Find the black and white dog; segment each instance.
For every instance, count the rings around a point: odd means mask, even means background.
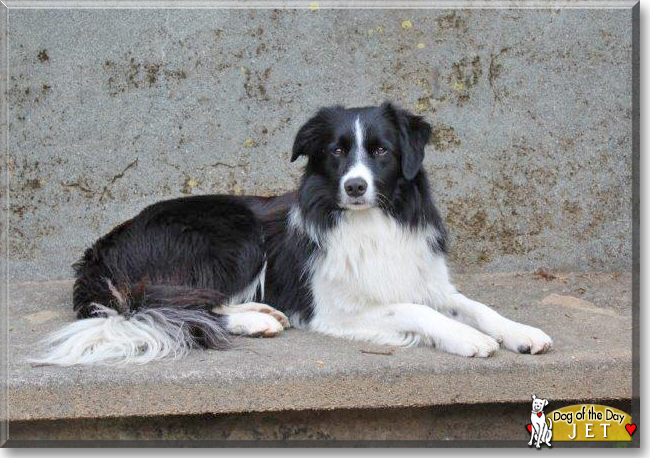
[[[36,362],[63,365],[130,362],[143,363],[157,359],[182,356],[194,347],[222,348],[228,343],[230,335],[275,336],[290,326],[335,336],[396,346],[425,345],[463,356],[488,357],[501,346],[520,353],[545,353],[551,346],[551,338],[541,330],[511,321],[482,304],[460,294],[450,282],[445,261],[446,230],[434,204],[422,163],[431,128],[426,121],[386,102],[382,106],[346,109],[339,106],[323,108],[301,127],[294,142],[291,161],[305,155],[308,161],[298,191],[275,197],[205,195],[158,202],[98,240],[75,265],[74,308],[80,319],[49,336],[47,353]]]

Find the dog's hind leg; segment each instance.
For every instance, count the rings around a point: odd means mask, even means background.
[[[279,321],[270,314],[254,311],[243,311],[239,313],[230,314],[226,316],[226,329],[230,334],[254,337],[274,337],[278,335],[283,331],[284,327]]]
[[[249,302],[241,304],[225,305],[215,307],[212,311],[216,314],[223,315],[230,315],[248,312],[256,312],[270,315],[280,323],[284,329],[289,328],[290,325],[288,317],[280,311],[266,304],[254,302]]]
[[[552,447],[551,442],[550,442],[552,438],[552,421],[547,416],[549,423],[550,423],[548,428],[546,428],[545,441],[545,442],[548,447]],[[545,425],[546,427],[546,423],[545,421]]]
[[[213,308],[212,312],[219,315],[227,315],[227,328],[230,333],[239,335],[272,337],[278,334],[290,326],[288,317],[278,310],[266,304],[254,302],[254,299],[263,300],[266,265],[266,261],[253,279],[243,290],[233,295],[226,303]]]

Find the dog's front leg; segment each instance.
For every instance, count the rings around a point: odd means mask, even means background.
[[[531,437],[528,444],[530,446],[532,446],[534,441],[535,441],[537,436],[536,435],[538,430],[536,427],[535,423],[531,423]]]
[[[505,348],[515,352],[536,354],[546,352],[551,348],[552,340],[548,335],[539,329],[510,320],[504,317],[484,304],[470,299],[459,293],[453,293],[443,305],[437,308],[452,317],[487,334],[503,344]]]
[[[539,449],[541,445],[541,442],[543,438],[544,430],[544,425],[542,425],[540,424],[538,429],[537,430],[536,445],[535,445],[537,449]]]
[[[354,314],[341,317],[334,321],[327,318],[315,316],[310,326],[313,330],[337,336],[391,345],[406,345],[420,342],[424,344],[435,346],[450,353],[472,357],[486,357],[492,355],[499,347],[498,343],[490,337],[469,326],[451,319],[427,306],[409,303],[372,306]]]

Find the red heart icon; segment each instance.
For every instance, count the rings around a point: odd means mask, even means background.
[[[637,427],[636,424],[627,424],[626,426],[625,424],[625,428],[631,437],[633,433],[634,433]]]
[[[538,415],[536,416],[541,417],[542,413],[541,412],[536,414]]]
[[[527,424],[526,427],[529,433],[533,432],[532,431],[532,426],[531,424]]]

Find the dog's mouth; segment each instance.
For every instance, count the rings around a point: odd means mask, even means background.
[[[345,209],[352,210],[361,210],[368,209],[374,207],[374,203],[368,199],[362,197],[360,198],[347,198],[342,201],[340,205]]]

